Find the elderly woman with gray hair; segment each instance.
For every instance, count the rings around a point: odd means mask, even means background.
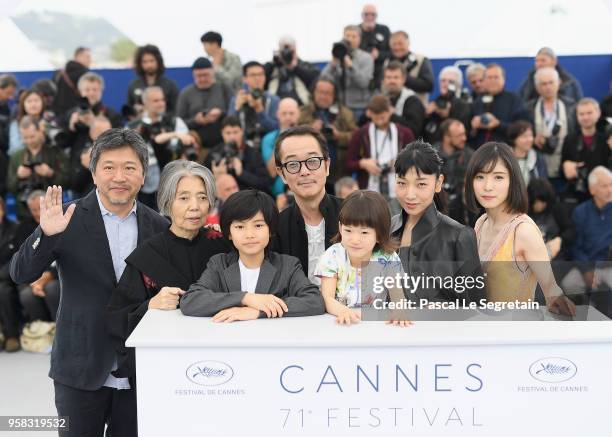
[[[229,251],[229,244],[222,238],[216,237],[215,232],[203,227],[208,213],[215,203],[215,182],[211,172],[203,166],[192,161],[178,160],[167,163],[161,175],[157,199],[160,213],[170,218],[171,224],[168,230],[158,234],[141,244],[125,259],[126,267],[108,305],[107,312],[107,328],[116,345],[119,367],[114,375],[124,377],[135,377],[135,364],[133,348],[125,348],[125,341],[149,309],[175,310],[184,291],[201,276],[211,256]]]

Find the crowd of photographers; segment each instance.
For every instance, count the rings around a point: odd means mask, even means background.
[[[559,64],[554,51],[546,46],[537,52],[534,64],[517,93],[505,88],[505,71],[501,65],[472,63],[465,70],[449,64],[438,73],[438,95],[432,96],[435,77],[429,58],[412,50],[409,34],[378,23],[376,7],[366,4],[361,13],[362,23],[344,27],[341,41],[331,44],[331,59],[322,70],[300,58],[295,38],[283,35],[270,63],[242,62],[239,56],[224,48],[222,35],[210,30],[201,37],[203,52],[191,65],[193,83],[181,90],[166,76],[163,56],[154,44],[137,48],[134,58],[135,77],[129,85],[125,104],[120,114],[104,104],[105,79],[91,70],[91,52],[80,46],[72,58],[52,79],[40,79],[27,89],[21,89],[13,75],[0,75],[0,196],[13,195],[19,224],[9,222],[4,201],[0,201],[0,299],[15,299],[8,276],[7,262],[37,221],[36,197],[50,185],[62,185],[76,199],[94,188],[88,167],[90,144],[107,128],[125,125],[137,130],[149,145],[149,167],[139,199],[153,208],[161,171],[168,162],[180,158],[199,161],[211,169],[217,181],[220,203],[234,191],[251,187],[270,192],[281,209],[291,203],[291,194],[277,173],[273,153],[275,139],[281,131],[297,124],[308,124],[325,136],[332,154],[328,190],[341,197],[360,187],[378,191],[388,197],[391,210],[399,211],[394,192],[393,161],[402,147],[419,136],[436,146],[444,160],[445,188],[449,202],[449,215],[460,222],[473,225],[476,217],[463,206],[463,182],[466,166],[474,150],[486,141],[499,140],[512,146],[529,190],[532,216],[541,227],[553,258],[572,258],[570,247],[584,236],[573,208],[596,195],[612,201],[612,183],[601,176],[595,184],[588,177],[596,166],[612,167],[612,94],[600,102],[584,96],[579,82]],[[20,287],[19,296],[27,317],[52,317],[57,306],[56,272],[50,271],[38,283]]]

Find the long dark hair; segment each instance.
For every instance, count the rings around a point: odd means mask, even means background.
[[[135,53],[134,58],[134,69],[138,76],[142,77],[146,76],[141,64],[143,56],[146,54],[152,55],[156,59],[158,68],[157,71],[157,78],[163,75],[165,71],[165,66],[162,55],[158,47],[154,45],[149,44],[147,45],[138,47]]]
[[[417,174],[435,175],[436,181],[442,173],[443,162],[436,149],[430,144],[420,139],[409,143],[398,155],[395,162],[394,169],[397,176],[403,176],[413,167]],[[443,189],[438,193],[434,193],[434,202],[437,209],[441,212],[447,214],[447,196]]]

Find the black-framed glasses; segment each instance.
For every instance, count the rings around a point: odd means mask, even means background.
[[[321,167],[321,163],[328,158],[322,157],[311,157],[302,161],[294,160],[285,162],[280,165],[290,174],[295,174],[300,172],[303,164],[305,164],[307,169],[313,171],[318,169]]]

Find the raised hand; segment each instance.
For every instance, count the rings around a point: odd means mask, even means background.
[[[70,205],[64,214],[62,206],[62,187],[53,185],[47,188],[45,195],[40,197],[40,226],[43,232],[46,236],[50,236],[58,234],[64,231],[71,219],[77,204]]]

